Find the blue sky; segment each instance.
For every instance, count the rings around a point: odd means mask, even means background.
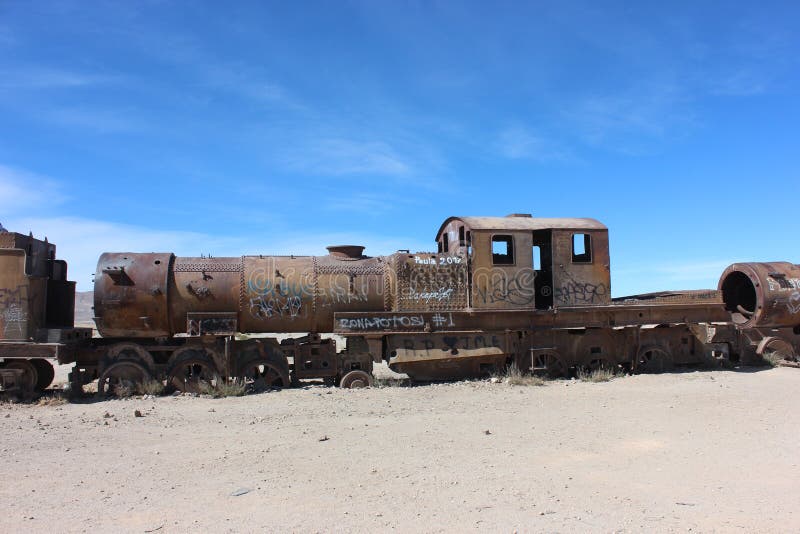
[[[714,286],[724,266],[736,260],[800,260],[797,217],[800,213],[800,83],[799,2],[169,2],[37,2],[0,0],[0,222],[9,229],[48,236],[71,266],[71,276],[87,291],[98,254],[104,250],[173,251],[181,255],[264,253],[321,254],[327,244],[359,243],[374,255],[401,249],[431,250],[438,225],[449,215],[501,215],[521,211],[549,217],[595,217],[610,226],[613,294]]]

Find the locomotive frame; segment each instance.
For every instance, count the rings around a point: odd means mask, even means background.
[[[418,380],[454,379],[486,375],[512,364],[525,371],[560,377],[578,368],[620,368],[632,372],[662,371],[677,365],[728,362],[755,363],[771,351],[788,360],[796,359],[800,343],[800,267],[787,263],[731,265],[723,274],[719,290],[666,292],[611,299],[608,229],[595,219],[534,218],[524,213],[503,217],[449,217],[436,234],[437,251],[365,257],[361,246],[330,246],[328,256],[246,256],[235,258],[180,258],[168,253],[105,253],[100,257],[95,278],[95,321],[101,338],[89,338],[90,330],[73,327],[74,282],[67,282],[65,261],[55,259],[55,245],[16,233],[0,233],[0,303],[3,313],[0,328],[0,382],[3,388],[43,389],[53,377],[49,361],[75,364],[69,379],[76,389],[97,378],[100,394],[126,384],[156,380],[189,392],[230,379],[239,379],[252,388],[287,387],[305,379],[318,379],[345,387],[371,385],[373,363],[386,361],[390,368]],[[345,339],[344,348],[322,334],[335,334]],[[283,340],[274,334],[301,334]]]

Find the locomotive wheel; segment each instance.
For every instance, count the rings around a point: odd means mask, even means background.
[[[137,363],[152,373],[155,368],[155,364],[152,355],[143,347],[134,343],[120,343],[110,347],[106,353],[104,359],[105,365],[111,365],[117,362],[125,361],[129,361]]]
[[[269,359],[263,358],[257,358],[243,364],[239,377],[245,387],[247,392],[256,392],[263,391],[267,389],[288,387],[290,383],[290,379],[288,369]]]
[[[187,351],[171,365],[168,375],[168,383],[182,392],[197,393],[204,393],[221,383],[221,378],[211,358],[199,351]]]
[[[38,375],[36,386],[36,389],[43,390],[50,386],[55,376],[55,371],[52,365],[49,361],[42,359],[34,359],[30,361],[36,368]]]
[[[533,374],[539,375],[543,374],[551,378],[558,378],[564,376],[566,373],[566,368],[558,355],[552,352],[537,353],[533,358],[531,370]]]
[[[23,371],[20,380],[19,387],[24,391],[32,391],[36,389],[39,381],[37,368],[32,360],[7,360],[3,367],[7,369],[18,369]]]
[[[671,369],[673,363],[671,354],[664,348],[656,346],[645,346],[640,349],[637,360],[636,373],[657,373],[667,371]]]
[[[97,388],[99,396],[103,396],[113,394],[120,397],[129,396],[136,393],[139,385],[149,380],[150,375],[146,369],[141,365],[132,361],[122,361],[113,364],[105,369],[99,378]]]
[[[373,384],[372,376],[368,373],[362,370],[352,370],[344,375],[339,383],[339,387],[352,389],[353,388],[358,388],[371,387]]]

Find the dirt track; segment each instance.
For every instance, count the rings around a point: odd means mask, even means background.
[[[800,416],[795,408],[800,384],[798,369],[773,369],[756,372],[702,372],[618,378],[609,383],[553,382],[539,388],[482,382],[359,390],[316,387],[225,399],[178,397],[118,400],[54,406],[0,404],[1,504],[0,531],[124,531],[135,532],[232,531],[473,531],[783,531],[800,529],[800,456],[798,452]]]

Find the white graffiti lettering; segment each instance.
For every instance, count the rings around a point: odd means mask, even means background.
[[[449,327],[455,327],[455,324],[453,320],[452,314],[447,314],[447,317],[446,317],[438,313],[431,318],[431,322],[435,325],[434,326],[439,328],[445,325]]]
[[[449,299],[454,292],[454,288],[441,288],[437,290],[418,292],[413,289],[409,290],[409,298],[413,300],[424,301],[426,302],[435,301],[441,302]]]
[[[794,291],[790,296],[787,303],[787,306],[790,313],[795,314],[800,313],[800,291]]]
[[[440,266],[461,264],[463,262],[463,258],[459,256],[439,256],[437,261],[437,257],[423,258],[425,257],[414,256],[414,264]]]
[[[401,328],[422,328],[424,324],[423,316],[419,315],[414,315],[410,316],[372,317],[344,318],[339,318],[339,328],[347,330],[385,330]]]

